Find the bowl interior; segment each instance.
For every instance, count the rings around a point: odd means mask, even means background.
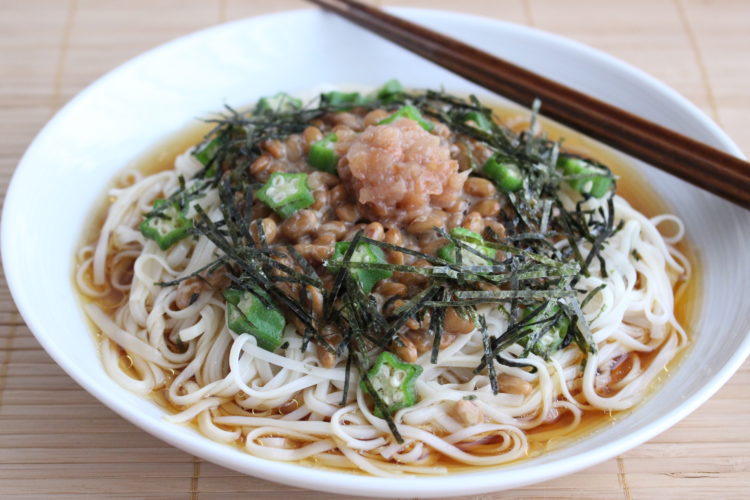
[[[117,386],[102,369],[95,344],[72,285],[71,266],[84,226],[114,174],[157,142],[227,104],[238,107],[275,91],[302,92],[326,83],[377,85],[394,76],[410,87],[438,87],[486,95],[480,88],[337,18],[315,11],[297,11],[234,22],[184,37],[138,57],[94,83],[58,113],[33,142],[16,171],[5,203],[2,232],[2,251],[7,278],[19,310],[42,345],[73,378],[104,403],[145,430],[189,452],[240,471],[289,484],[348,494],[371,494],[374,490],[385,496],[435,496],[476,493],[513,487],[562,475],[613,456],[656,435],[697,407],[725,382],[749,352],[750,294],[738,293],[750,279],[750,269],[742,257],[750,242],[747,231],[750,213],[636,161],[630,160],[646,181],[687,224],[687,236],[697,250],[702,280],[695,323],[686,326],[695,334],[691,352],[652,397],[614,424],[572,444],[537,458],[498,469],[462,473],[466,480],[446,477],[387,480],[311,469],[291,464],[269,462],[203,438],[190,428],[165,423],[161,409]],[[565,39],[515,25],[457,14],[415,9],[396,9],[397,13],[434,28],[732,153],[740,154],[738,149],[707,117],[673,91],[624,63]]]

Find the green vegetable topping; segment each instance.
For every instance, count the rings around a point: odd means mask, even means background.
[[[350,273],[355,279],[365,294],[369,294],[376,283],[381,280],[392,276],[392,272],[384,269],[371,269],[360,268],[356,269],[351,269]],[[366,243],[358,243],[351,257],[350,262],[367,263],[387,264],[384,252],[380,247]],[[335,244],[334,253],[330,260],[332,268],[338,267],[334,264],[342,261],[352,242],[339,242]]]
[[[382,87],[377,90],[375,95],[377,99],[386,103],[392,101],[395,97],[404,92],[404,90],[400,82],[396,79],[391,79],[385,83]]]
[[[477,111],[470,111],[465,117],[464,122],[473,122],[475,127],[480,129],[486,132],[492,132],[492,123],[488,117],[484,114]]]
[[[300,98],[295,98],[284,92],[279,92],[272,96],[262,97],[256,105],[254,112],[256,115],[277,113],[292,112],[302,108],[303,103]]]
[[[424,129],[430,133],[434,128],[434,124],[424,118],[418,109],[411,105],[407,105],[400,108],[388,117],[378,122],[378,125],[389,124],[401,118],[407,118],[415,121]]]
[[[404,362],[391,352],[385,351],[380,354],[373,365],[367,373],[368,378],[374,390],[385,405],[390,416],[400,409],[412,406],[417,403],[417,396],[415,388],[415,382],[423,370],[421,366]],[[380,408],[376,405],[374,415],[383,418],[384,416]],[[362,381],[359,385],[366,391],[366,384]]]
[[[250,334],[256,338],[258,346],[268,351],[275,351],[281,344],[283,331],[286,323],[283,314],[274,306],[266,306],[258,296],[262,296],[269,303],[269,296],[259,289],[252,292],[227,288],[223,293],[226,300],[227,320],[227,327],[237,334]]]
[[[613,179],[610,173],[605,169],[595,165],[583,159],[573,156],[561,154],[558,158],[557,166],[563,169],[563,175],[570,178],[566,179],[571,188],[585,195],[589,195],[596,198],[601,198],[609,192],[613,183]]]
[[[271,208],[283,218],[287,218],[298,210],[306,208],[314,203],[314,198],[307,184],[307,174],[301,173],[286,173],[274,172],[264,186],[256,193],[256,197]]]
[[[485,240],[477,233],[461,227],[457,227],[450,231],[451,236],[463,241],[467,245],[490,258],[495,258],[496,250],[485,245]],[[438,257],[455,264],[456,262],[456,253],[457,245],[451,242],[440,248],[437,253]],[[488,265],[488,261],[464,249],[461,249],[461,259],[463,265],[478,265],[476,266]]]
[[[222,141],[218,136],[207,143],[203,144],[194,151],[193,150],[193,155],[199,162],[205,166],[208,166],[213,159],[221,145]]]
[[[321,103],[337,108],[345,109],[362,105],[367,104],[367,99],[358,92],[352,92],[348,93],[337,91],[330,91],[321,95]]]
[[[162,250],[166,250],[178,241],[188,236],[193,223],[185,216],[185,212],[180,207],[178,203],[161,199],[154,202],[154,209],[148,217],[140,224],[139,228],[143,236],[156,241],[159,246]]]
[[[511,192],[516,191],[523,186],[523,176],[517,164],[509,158],[503,158],[497,154],[486,161],[482,168],[482,173],[494,181],[497,187],[504,192]]]
[[[550,315],[543,318],[533,318],[531,322],[542,322],[546,319],[555,323],[529,347],[529,343],[536,335],[530,334],[525,336],[520,339],[519,343],[529,351],[546,359],[552,354],[561,348],[567,334],[570,323],[569,317],[560,314],[559,307],[554,306]],[[535,325],[540,332],[545,328]],[[528,308],[523,317],[528,316]],[[546,323],[547,327],[550,324]]]
[[[339,158],[334,148],[334,144],[337,140],[336,133],[328,133],[323,139],[312,144],[309,151],[308,158],[308,162],[313,168],[333,174],[337,174],[337,166]]]

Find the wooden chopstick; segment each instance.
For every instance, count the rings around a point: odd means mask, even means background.
[[[741,206],[750,210],[750,163],[609,104],[539,75],[452,38],[354,0],[309,0],[465,78],[529,108],[537,97],[542,101],[542,114],[589,136]]]

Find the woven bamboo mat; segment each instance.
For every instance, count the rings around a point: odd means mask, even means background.
[[[3,278],[0,282],[0,498],[82,498],[121,497],[144,498],[328,498],[329,496],[244,476],[183,453],[142,432],[97,402],[62,372],[43,351],[20,318]],[[180,35],[224,21],[274,11],[306,7],[301,1],[287,0],[0,0],[0,194],[3,198],[13,169],[33,136],[61,105],[98,76],[145,50]],[[538,27],[582,41],[636,65],[672,86],[710,115],[750,154],[750,55],[750,2],[743,0],[608,1],[588,0],[413,0],[394,3],[462,11]],[[750,498],[750,361],[701,409],[659,437],[615,459],[570,476],[523,489],[476,498],[579,498],[595,499],[698,498]]]

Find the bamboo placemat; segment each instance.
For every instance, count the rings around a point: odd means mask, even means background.
[[[143,498],[327,498],[331,496],[280,485],[236,473],[183,453],[140,431],[92,398],[56,366],[35,340],[16,311],[3,277],[0,281],[0,498],[83,498],[120,497]],[[33,136],[61,105],[100,75],[141,52],[180,35],[224,21],[275,11],[308,7],[302,1],[204,0],[0,0],[0,195],[3,199],[12,171]],[[374,2],[457,10],[534,26],[582,41],[636,65],[672,86],[710,115],[750,154],[750,57],[750,3],[743,0],[606,1],[590,0],[414,0]],[[589,499],[704,498],[750,498],[750,361],[746,363],[730,382],[702,408],[667,432],[624,455],[574,475],[519,490],[473,498],[585,498]]]

